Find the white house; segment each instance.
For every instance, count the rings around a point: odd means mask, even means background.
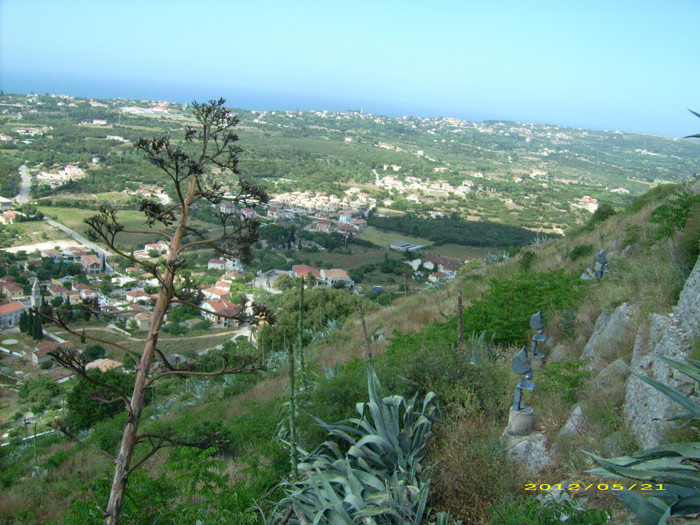
[[[347,287],[354,287],[354,282],[349,276],[345,270],[339,269],[331,269],[329,270],[321,270],[321,274],[324,282],[324,285],[329,287],[338,282],[342,282]]]
[[[230,291],[227,289],[223,289],[215,287],[211,287],[202,290],[203,294],[204,294],[205,298],[212,300],[230,300],[231,296],[230,295]]]

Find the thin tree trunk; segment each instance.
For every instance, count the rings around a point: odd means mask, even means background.
[[[116,525],[120,515],[131,462],[137,439],[137,433],[144,402],[147,380],[148,380],[162,322],[173,295],[173,286],[174,276],[171,265],[177,257],[189,214],[189,207],[194,197],[196,186],[196,177],[192,177],[177,228],[174,234],[164,276],[152,317],[152,322],[137,373],[130,404],[130,410],[116,461],[114,474],[104,525]]]

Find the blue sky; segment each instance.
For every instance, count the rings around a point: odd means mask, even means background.
[[[500,119],[679,136],[699,132],[700,123],[686,108],[700,110],[700,1],[484,1],[299,1],[59,0],[0,0],[0,89],[8,92],[67,93],[81,96],[162,99],[184,102],[223,97],[233,106],[251,109],[358,109],[387,115],[450,116],[471,120]]]

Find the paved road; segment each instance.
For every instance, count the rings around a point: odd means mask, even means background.
[[[28,202],[29,198],[29,192],[31,184],[31,179],[29,175],[29,171],[26,165],[22,165],[19,169],[19,171],[21,178],[21,187],[20,192],[14,199],[20,204],[24,204]]]
[[[100,258],[104,257],[106,258],[115,255],[89,240],[80,234],[62,224],[47,218],[43,219],[52,226],[61,230],[83,245],[94,251]],[[114,269],[107,263],[106,268],[108,274],[114,274]]]

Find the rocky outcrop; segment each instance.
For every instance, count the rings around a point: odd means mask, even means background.
[[[590,371],[599,372],[619,355],[620,349],[633,325],[633,317],[636,311],[634,306],[624,303],[612,312],[607,311],[600,314],[594,326],[593,333],[586,344],[580,358],[582,360],[590,359],[585,368]]]
[[[682,329],[690,336],[692,336],[700,334],[700,258],[699,258],[680,295],[679,300],[674,312],[680,323]]]
[[[508,458],[522,469],[527,474],[534,475],[549,467],[553,466],[554,462],[549,451],[547,449],[547,439],[545,435],[540,433],[533,433],[526,436],[512,436],[504,433],[503,440]]]
[[[604,368],[600,373],[591,380],[587,387],[585,394],[586,398],[597,393],[603,392],[608,402],[613,405],[619,406],[625,401],[626,393],[626,380],[630,374],[629,370],[622,359],[618,359]]]
[[[581,432],[585,425],[585,419],[581,405],[577,403],[574,405],[569,418],[563,427],[562,427],[557,436],[557,440],[569,438]]]
[[[668,316],[652,314],[650,318],[648,334],[645,338],[643,326],[636,337],[631,365],[632,370],[639,372],[676,389],[689,396],[694,396],[696,386],[693,380],[662,362],[659,356],[682,361],[682,356],[687,356],[690,350],[690,336],[700,333],[700,260],[695,266],[682,291],[674,313]],[[627,385],[625,402],[623,412],[628,428],[642,449],[657,446],[666,440],[665,434],[673,425],[668,419],[682,411],[681,407],[665,395],[635,376],[630,376]]]

